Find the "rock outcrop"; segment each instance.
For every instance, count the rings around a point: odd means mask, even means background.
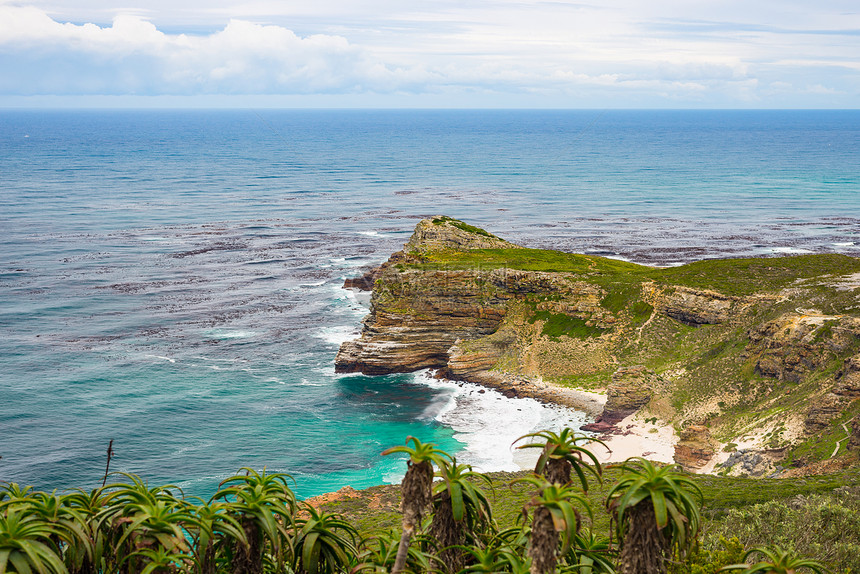
[[[737,262],[706,261],[690,269],[654,269],[599,257],[522,248],[463,222],[440,216],[420,221],[404,248],[379,267],[345,283],[348,288],[373,290],[360,338],[343,343],[335,360],[336,371],[377,375],[431,368],[446,377],[483,384],[512,397],[527,397],[573,406],[599,416],[597,422],[583,428],[600,432],[611,430],[616,423],[647,405],[650,413],[685,429],[676,450],[676,460],[687,469],[701,469],[715,453],[711,432],[725,442],[744,442],[752,451],[767,452],[768,466],[773,467],[789,443],[826,429],[860,397],[860,292],[834,287],[834,265],[852,277],[860,270],[860,260],[843,256],[817,256]],[[571,387],[606,391],[605,404],[596,404],[593,394],[572,392]],[[731,279],[709,280],[707,273],[723,269]],[[773,428],[770,434],[757,437],[756,428]],[[775,426],[773,417],[791,414]]]
[[[679,441],[675,446],[674,460],[678,464],[685,470],[690,471],[695,471],[706,465],[714,455],[715,452],[709,429],[703,425],[691,425],[681,431]]]
[[[403,263],[421,263],[421,253],[443,248],[458,250],[517,247],[498,238],[465,231],[446,218],[435,218],[421,221],[403,251],[395,254],[383,265],[349,286],[364,286],[372,279],[374,283],[370,314],[364,319],[362,335],[358,340],[343,343],[335,360],[336,372],[360,372],[371,375],[413,371],[424,368],[446,368],[467,381],[469,375],[490,365],[502,347],[512,340],[489,339],[482,348],[456,352],[454,364],[449,366],[450,350],[456,343],[470,341],[495,333],[505,317],[511,301],[523,301],[536,293],[556,300],[538,303],[535,308],[582,319],[592,325],[609,325],[613,320],[599,304],[603,292],[596,286],[573,279],[570,274],[501,268],[433,269]]]
[[[749,333],[750,342],[746,350],[749,356],[757,357],[755,368],[760,375],[797,383],[842,352],[849,348],[860,334],[860,322],[853,319],[825,315],[814,310],[806,310],[802,312],[788,313],[752,329]]]
[[[744,300],[738,297],[729,296],[710,290],[695,289],[681,286],[659,287],[653,284],[645,284],[646,299],[658,312],[691,326],[724,323],[744,305]]]
[[[814,403],[809,409],[805,421],[805,425],[809,433],[815,433],[828,427],[832,421],[840,416],[851,402],[860,398],[860,353],[845,360],[843,366],[835,375],[835,383],[830,391]]]
[[[519,248],[519,246],[497,237],[483,230],[446,216],[435,216],[435,217],[423,220],[418,223],[411,237],[404,247],[404,252],[409,253],[416,252],[421,253],[429,251],[446,250],[501,249]]]
[[[657,375],[643,366],[620,367],[612,376],[611,380],[606,390],[607,394],[607,400],[599,422],[615,424],[647,405],[652,396]]]

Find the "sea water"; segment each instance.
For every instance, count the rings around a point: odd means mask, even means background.
[[[519,436],[537,430],[582,424],[583,414],[432,377],[426,372],[379,377],[334,374],[333,360],[340,342],[358,336],[367,300],[341,288],[344,280],[380,263],[407,240],[417,220],[437,213],[457,217],[527,246],[600,254],[655,265],[674,265],[701,258],[820,252],[860,253],[860,111],[171,111],[1,111],[0,124],[0,478],[46,489],[87,488],[102,483],[108,442],[115,440],[111,470],[138,473],[151,484],[177,483],[189,494],[208,496],[242,466],[291,474],[299,496],[399,480],[405,469],[403,459],[379,454],[412,435],[433,442],[483,471],[519,468],[511,445]]]

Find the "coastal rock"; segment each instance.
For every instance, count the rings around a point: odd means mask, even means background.
[[[597,327],[612,325],[610,314],[599,305],[603,292],[599,287],[572,278],[570,274],[502,268],[423,268],[419,265],[404,265],[421,261],[419,254],[441,247],[453,249],[516,247],[500,239],[459,228],[448,219],[438,224],[432,220],[422,220],[404,248],[376,270],[356,281],[353,285],[361,287],[373,282],[370,314],[364,319],[361,338],[343,343],[335,359],[336,372],[360,372],[371,375],[413,371],[425,368],[445,368],[467,381],[471,372],[490,367],[500,352],[512,339],[490,338],[483,346],[455,351],[453,364],[449,365],[451,349],[458,341],[462,344],[495,333],[506,316],[510,302],[523,301],[536,293],[559,300],[552,302],[553,313],[571,314]]]
[[[860,398],[860,353],[848,359],[844,362],[843,367],[836,373],[836,383],[833,390],[834,394],[851,399]]]
[[[841,416],[852,401],[860,398],[860,355],[856,355],[845,360],[841,369],[836,373],[835,382],[832,389],[810,407],[804,422],[807,432],[811,434],[818,432],[828,427],[832,421]]]
[[[746,350],[748,356],[757,358],[755,365],[756,372],[761,375],[797,383],[803,381],[808,374],[817,370],[840,353],[851,347],[860,333],[860,327],[854,319],[824,315],[812,309],[804,312],[789,313],[767,322],[751,330],[748,335],[750,341]]]
[[[519,248],[519,246],[497,237],[481,229],[446,216],[434,216],[434,217],[422,220],[418,223],[411,237],[404,247],[405,253],[441,250],[503,249]]]
[[[718,324],[726,321],[743,305],[743,301],[740,297],[727,296],[711,290],[695,289],[681,286],[661,287],[651,283],[643,286],[645,290],[646,300],[659,312],[687,325],[694,326],[706,324]]]
[[[848,445],[848,449],[855,450],[860,450],[860,419],[856,419],[852,422],[851,431],[851,435],[849,439]]]
[[[615,424],[648,404],[652,396],[657,375],[643,366],[632,366],[630,367],[622,367],[615,371],[607,388],[607,398],[603,413],[600,418],[600,422]]]
[[[492,369],[506,356],[515,356],[518,352],[518,338],[516,332],[511,329],[500,329],[494,333],[476,340],[465,342],[458,339],[448,352],[447,374],[456,379],[474,381],[484,373],[488,372]]]
[[[804,423],[807,433],[812,434],[823,430],[829,426],[831,422],[841,414],[847,404],[845,399],[833,393],[827,393],[820,399],[815,402],[808,410]]]
[[[678,464],[685,470],[693,472],[703,467],[711,460],[715,452],[709,429],[703,425],[691,425],[681,431],[679,441],[675,446],[674,460]]]

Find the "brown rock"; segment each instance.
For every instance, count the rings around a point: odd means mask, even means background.
[[[620,367],[613,375],[610,383],[607,388],[607,399],[600,421],[614,424],[642,408],[650,401],[653,391],[653,385],[658,376],[642,366]]]
[[[850,398],[856,398],[860,397],[860,355],[855,355],[845,361],[842,367],[836,376],[836,383],[833,392],[838,395]]]
[[[410,239],[403,248],[406,253],[415,251],[419,252],[437,250],[445,250],[498,249],[520,248],[519,246],[497,237],[482,230],[445,216],[435,216],[428,219],[421,220],[417,225]]]
[[[750,342],[746,349],[746,354],[751,357],[757,357],[755,369],[759,375],[794,382],[802,382],[808,374],[815,371],[834,358],[836,354],[849,347],[853,338],[860,335],[860,324],[854,318],[825,316],[813,311],[786,313],[775,320],[767,322],[749,331]]]
[[[685,470],[692,471],[700,469],[710,461],[715,452],[708,428],[702,425],[691,425],[682,430],[678,442],[675,447],[674,461]]]
[[[674,286],[667,288],[660,288],[653,284],[646,285],[646,297],[656,310],[685,324],[693,326],[705,324],[717,324],[727,321],[743,304],[743,299],[736,297],[724,295],[712,290],[704,290],[678,286]]]
[[[836,418],[841,414],[848,401],[845,398],[833,393],[828,393],[823,397],[811,406],[804,421],[804,424],[808,433],[812,433],[820,431],[824,429]]]

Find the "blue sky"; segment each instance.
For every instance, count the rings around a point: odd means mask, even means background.
[[[357,107],[694,108],[860,108],[860,4],[855,0],[708,0],[608,0],[597,2],[510,0],[154,0],[34,0],[27,2],[0,0],[0,107],[36,106]]]

